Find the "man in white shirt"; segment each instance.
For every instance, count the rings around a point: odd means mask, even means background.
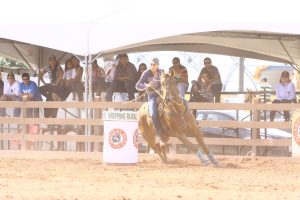
[[[7,82],[4,83],[4,87],[3,94],[0,99],[0,101],[19,101],[21,100],[19,94],[20,96],[20,84],[19,82],[15,80],[15,77],[13,73],[11,71],[7,76]],[[14,108],[13,112],[13,116],[15,117],[19,117],[20,116],[21,110],[20,108]],[[0,116],[4,117],[6,114],[6,108],[0,108]]]

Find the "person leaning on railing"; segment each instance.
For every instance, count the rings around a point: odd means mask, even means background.
[[[197,81],[194,80],[192,81],[191,96],[189,101],[192,102],[214,102],[214,94],[212,93],[211,86],[211,81],[210,74],[206,71],[204,70],[201,75],[200,79]],[[196,118],[197,110],[193,110],[193,113]]]
[[[285,71],[283,71],[281,75],[279,83],[276,86],[276,99],[271,103],[290,103],[295,102],[296,104],[296,99],[295,86],[291,81],[290,77],[289,76],[289,72]],[[284,113],[284,117],[285,121],[290,121],[290,116],[289,111],[283,111]],[[274,121],[276,111],[271,111],[270,114],[270,121]]]
[[[179,94],[181,98],[185,98],[185,93],[187,92],[189,85],[188,77],[188,73],[186,67],[182,65],[181,66],[180,60],[178,57],[174,57],[172,61],[173,67],[172,65],[169,69],[169,74],[172,70],[174,73],[176,82],[178,90],[179,90]]]
[[[114,92],[115,92],[120,88],[124,87],[126,92],[128,93],[128,97],[130,101],[134,99],[135,85],[137,81],[137,71],[134,65],[130,62],[127,54],[121,54],[119,58],[119,62],[115,72],[114,77],[112,81],[107,90],[107,92],[105,98],[106,101],[112,101],[112,97]]]
[[[210,80],[211,90],[214,95],[214,102],[220,102],[221,98],[222,84],[221,77],[218,69],[216,66],[212,65],[212,61],[209,57],[205,57],[207,58],[204,58],[204,66],[201,70],[198,78],[198,82],[201,80],[202,76],[203,73],[206,72],[209,74]]]
[[[20,84],[20,97],[22,100],[23,101],[42,101],[42,97],[40,93],[39,89],[35,82],[31,81],[28,73],[23,73],[22,76],[22,81]],[[33,117],[38,118],[39,116],[39,108],[28,108],[27,111],[27,117],[31,118]]]
[[[21,100],[19,96],[20,92],[20,84],[16,79],[15,81],[15,77],[14,73],[10,72],[9,72],[7,76],[7,80],[4,84],[4,87],[3,94],[0,98],[0,101],[19,101]],[[13,111],[13,116],[15,117],[19,117],[21,112],[21,109],[19,108],[14,108]],[[6,115],[6,109],[7,108],[4,107],[0,108],[0,115],[1,117],[5,117]]]

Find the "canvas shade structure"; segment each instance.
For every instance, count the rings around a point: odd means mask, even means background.
[[[262,2],[257,0],[240,2],[236,0],[219,1],[215,0],[201,2],[194,0],[180,1],[138,0],[127,0],[95,1],[91,0],[83,1],[70,1],[47,0],[42,2],[33,0],[24,1],[12,0],[2,2],[2,8],[14,7],[14,13],[9,9],[4,9],[0,14],[1,20],[0,25],[0,38],[21,42],[33,45],[84,56],[112,50],[129,45],[156,40],[162,43],[168,43],[176,41],[181,45],[195,43],[209,44],[208,51],[217,52],[220,46],[225,46],[221,52],[226,54],[227,47],[230,54],[230,49],[234,49],[268,55],[275,57],[280,56],[280,60],[286,52],[280,54],[272,52],[273,46],[279,43],[266,45],[271,39],[263,36],[258,40],[251,40],[252,46],[242,37],[234,37],[234,41],[230,41],[229,33],[215,35],[207,34],[212,32],[235,31],[247,33],[264,32],[292,34],[300,35],[300,22],[297,15],[297,1],[290,0],[286,1]],[[289,53],[300,44],[298,40],[293,40],[295,45],[285,45]],[[293,39],[295,36],[284,35]],[[263,39],[267,43],[260,43]],[[215,46],[215,50],[209,50]]]
[[[65,52],[49,48],[39,46],[21,42],[5,39],[0,39],[0,55],[3,57],[9,58],[20,62],[26,63],[29,67],[33,74],[37,74],[38,72],[38,66],[44,66],[48,65],[48,60],[49,56],[54,55],[55,55],[57,59],[60,63],[64,63],[72,54]]]
[[[17,11],[12,13],[9,9],[4,9],[0,14],[0,19],[5,19],[0,22],[0,38],[7,43],[0,43],[0,54],[20,60],[21,56],[14,46],[17,46],[20,52],[29,57],[28,62],[36,66],[45,65],[48,55],[54,54],[59,58],[66,52],[72,54],[84,56],[86,60],[93,55],[98,55],[102,56],[115,54],[119,52],[130,52],[160,50],[180,50],[198,52],[215,53],[284,62],[298,65],[300,63],[299,52],[300,21],[297,15],[297,1],[290,0],[286,1],[262,2],[257,0],[241,2],[234,0],[220,1],[214,0],[201,2],[194,0],[180,1],[138,0],[122,0],[98,1],[88,0],[84,2],[80,1],[65,1],[51,0],[39,1],[31,0],[25,1],[11,0],[1,4],[4,8],[12,7]],[[21,11],[26,8],[26,13]]]
[[[37,66],[44,65],[47,55],[40,53],[49,51],[48,55],[55,54],[59,58],[62,52],[83,56],[91,63],[92,56],[109,54],[120,51],[124,52],[129,51],[134,47],[146,48],[147,44],[150,51],[151,42],[156,42],[161,46],[154,47],[160,50],[177,50],[174,42],[191,49],[193,40],[196,44],[193,51],[208,52],[235,55],[239,52],[248,57],[252,56],[256,58],[287,61],[299,64],[298,55],[299,41],[295,40],[289,44],[284,43],[286,50],[282,49],[278,52],[273,52],[273,45],[279,46],[277,43],[272,43],[266,48],[265,44],[270,42],[267,38],[265,43],[259,43],[264,39],[246,41],[239,37],[232,39],[223,36],[213,37],[203,35],[203,34],[216,31],[220,33],[224,31],[281,33],[286,34],[295,34],[297,39],[300,33],[300,21],[298,17],[298,2],[294,0],[265,1],[257,0],[248,1],[228,0],[224,1],[212,0],[208,1],[190,0],[174,0],[170,1],[154,0],[75,0],[71,1],[63,0],[45,0],[41,1],[35,0],[5,0],[1,2],[0,23],[0,37],[6,41],[17,43],[20,51],[32,57],[32,59],[28,58],[30,64]],[[23,57],[14,49],[8,53],[7,43],[0,43],[0,54],[19,60]],[[170,46],[171,41],[174,46],[169,48]],[[189,39],[186,34],[190,34]]]
[[[176,51],[184,51],[204,53],[222,54],[240,57],[255,58],[255,59],[268,60],[298,65],[300,62],[300,35],[292,34],[286,34],[262,32],[244,31],[218,31],[214,32],[194,33],[167,37],[139,43],[118,48],[108,51],[103,52],[103,55],[114,55],[121,52],[130,52],[157,51],[171,50]]]

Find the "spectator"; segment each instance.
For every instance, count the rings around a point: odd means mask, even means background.
[[[117,67],[119,63],[119,59],[121,54],[118,54],[115,59],[112,66],[110,68],[106,74],[105,81],[107,84],[107,89],[111,83],[114,79],[116,68]]]
[[[71,92],[75,81],[76,74],[76,70],[77,69],[73,68],[72,62],[69,58],[65,63],[65,70],[61,81],[59,82],[57,91],[58,92],[53,95],[52,94],[53,100],[58,101],[65,101]]]
[[[262,94],[260,94],[259,98],[261,103],[264,103],[271,102],[271,85],[268,83],[267,78],[263,78],[261,81],[260,87],[262,92],[264,93]]]
[[[50,101],[57,100],[58,86],[59,84],[62,80],[63,75],[63,71],[61,67],[56,59],[57,58],[53,55],[49,57],[49,66],[46,67],[42,69],[39,76],[41,81],[45,84],[39,88],[42,95],[46,97],[46,101]],[[46,118],[51,117],[55,118],[57,114],[58,109],[56,108],[44,108],[44,114]],[[50,79],[50,83],[45,83],[43,76],[47,73]]]
[[[145,71],[147,70],[147,67],[145,63],[141,63],[138,68],[137,75],[137,80],[139,80],[141,76],[144,72]]]
[[[289,103],[293,102],[296,103],[296,99],[295,86],[291,81],[290,77],[289,76],[289,72],[287,71],[283,71],[281,75],[279,83],[276,86],[276,99],[271,103]],[[285,121],[290,121],[290,116],[289,111],[283,111],[284,113],[284,117]],[[270,121],[274,121],[276,111],[271,111],[270,114]]]
[[[120,61],[117,67],[115,72],[114,79],[110,85],[107,91],[107,93],[105,99],[107,101],[112,101],[112,99],[113,93],[123,87],[124,87],[128,95],[129,100],[133,100],[134,98],[135,87],[137,75],[137,71],[135,67],[132,63],[129,62],[127,54],[121,54],[119,58],[120,58]]]
[[[191,97],[190,101],[193,102],[213,102],[214,100],[214,95],[212,94],[211,87],[211,79],[208,72],[204,71],[201,76],[200,82],[196,81],[192,81]]]
[[[211,90],[211,77],[210,77],[208,72],[204,70],[201,76],[200,82],[198,81],[192,81],[191,95],[190,102],[214,102],[214,96]],[[193,113],[196,118],[197,110],[193,110]]]
[[[42,101],[42,97],[40,93],[39,89],[35,82],[31,81],[28,73],[23,73],[22,76],[22,83],[20,83],[20,98],[24,101]],[[30,108],[28,109],[27,110],[27,117],[33,118],[32,117],[38,118],[39,116],[39,108]]]
[[[198,78],[198,82],[200,82],[201,81],[202,73],[204,73],[204,71],[207,71],[211,80],[210,79],[211,86],[211,90],[214,95],[215,99],[215,102],[220,102],[221,91],[222,89],[222,84],[221,79],[218,68],[212,65],[212,62],[210,58],[208,57],[207,56],[204,60],[204,65],[205,65],[202,69],[200,73]]]
[[[143,73],[136,85],[136,89],[139,91],[143,91],[147,92],[148,96],[148,102],[149,114],[151,117],[158,137],[156,137],[156,143],[160,143],[163,144],[161,136],[162,127],[160,121],[159,122],[158,103],[157,101],[159,94],[157,94],[155,90],[159,90],[161,86],[160,81],[162,74],[162,70],[159,69],[159,59],[157,58],[152,58],[150,62],[151,67]]]
[[[0,97],[3,95],[4,83],[2,80],[2,76],[0,72]]]
[[[9,72],[7,76],[7,82],[4,83],[4,87],[3,94],[0,99],[0,101],[20,101],[20,95],[19,97],[20,91],[20,83],[14,79],[16,78],[12,72]],[[19,108],[14,108],[13,111],[13,116],[16,117],[20,117],[21,109]],[[0,115],[1,117],[5,117],[6,115],[6,108],[0,108]]]
[[[105,81],[105,72],[103,68],[98,65],[97,60],[94,60],[93,64],[92,62],[92,82],[93,96],[95,92],[97,96],[101,96],[101,92],[106,91],[106,87],[107,85]]]
[[[176,81],[178,90],[179,90],[179,94],[181,98],[184,98],[189,85],[188,78],[188,74],[187,70],[185,66],[181,65],[180,60],[178,57],[174,57],[172,61],[173,65],[173,66],[169,68],[169,72],[174,71]]]
[[[72,56],[71,60],[72,62],[73,68],[75,68],[76,72],[76,76],[74,81],[73,84],[72,90],[73,94],[73,100],[77,99],[76,98],[76,94],[77,92],[78,99],[79,101],[83,101],[83,96],[84,88],[82,80],[83,70],[83,69],[80,65],[80,61],[76,56]]]
[[[141,63],[138,68],[137,75],[137,79],[138,81],[144,72],[145,71],[147,70],[147,67],[145,63]],[[139,97],[138,96],[138,101],[146,101],[147,98],[147,94],[144,92],[146,91],[138,91]],[[142,95],[143,97],[142,99],[141,97]],[[143,96],[145,94],[146,96]]]

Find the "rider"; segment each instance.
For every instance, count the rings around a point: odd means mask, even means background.
[[[151,117],[158,137],[156,137],[156,143],[164,144],[161,138],[161,136],[162,127],[159,120],[158,106],[157,99],[159,95],[158,93],[157,93],[161,86],[160,81],[163,70],[159,69],[159,59],[155,57],[151,59],[150,64],[151,67],[142,74],[136,85],[136,89],[139,91],[146,91],[148,96],[148,99],[149,113]]]

